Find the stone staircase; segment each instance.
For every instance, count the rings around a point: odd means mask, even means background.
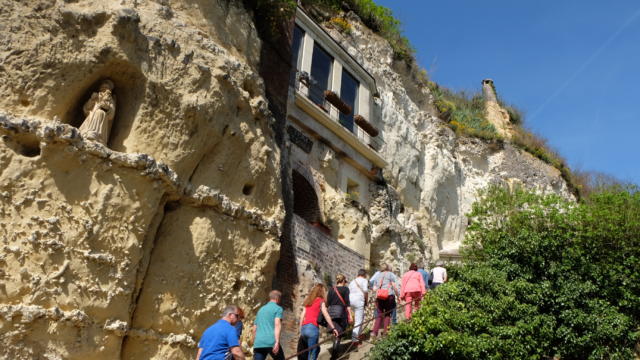
[[[344,360],[359,360],[368,359],[369,353],[373,347],[372,343],[367,342],[363,342],[357,349],[350,349],[350,340],[346,340],[341,342],[340,352],[343,354],[337,359]],[[331,348],[330,344],[327,344],[322,347],[319,355],[317,360],[331,360],[330,348]]]

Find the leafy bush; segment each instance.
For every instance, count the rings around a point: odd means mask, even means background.
[[[481,201],[473,206],[466,241],[465,262],[456,272],[456,277],[429,294],[424,305],[409,322],[395,327],[387,338],[376,345],[372,353],[372,359],[545,359],[553,357],[564,359],[634,359],[634,347],[640,339],[640,193],[637,188],[616,186],[594,193],[582,203],[570,202],[553,195],[543,196],[518,189],[511,191],[496,187],[486,190]]]

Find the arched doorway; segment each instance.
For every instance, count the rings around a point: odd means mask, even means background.
[[[294,200],[294,213],[309,223],[321,223],[321,214],[317,195],[314,188],[305,177],[295,170],[292,173]]]

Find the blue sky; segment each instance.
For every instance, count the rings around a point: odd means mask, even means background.
[[[436,1],[414,0],[375,0],[378,4],[388,7],[401,22],[405,35],[416,49],[417,60],[428,72],[431,79],[454,90],[479,90],[482,78],[493,78],[500,97],[524,111],[526,127],[542,137],[567,160],[572,169],[603,172],[640,185],[640,1],[552,0],[525,1],[489,0],[485,1],[469,0]]]

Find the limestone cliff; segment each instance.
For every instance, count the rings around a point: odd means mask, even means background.
[[[223,304],[234,302],[244,307],[251,319],[273,282],[279,255],[290,172],[277,137],[285,133],[270,113],[260,66],[262,45],[250,14],[236,1],[125,0],[116,2],[0,0],[0,193],[0,358],[21,359],[185,359],[194,357],[196,341],[203,330],[216,319]],[[345,244],[362,237],[373,245],[370,254],[362,254],[374,264],[389,260],[402,270],[411,259],[434,259],[455,254],[466,229],[466,215],[479,189],[491,183],[514,183],[571,196],[558,171],[508,144],[503,147],[457,136],[434,115],[428,90],[415,84],[406,66],[393,60],[391,46],[352,17],[353,31],[349,36],[329,28],[330,33],[376,78],[379,91],[380,128],[384,142],[381,152],[389,164],[379,182],[368,190],[369,205],[364,209],[347,205],[341,193],[325,188],[322,219],[342,231],[334,237]],[[82,107],[102,79],[112,79],[118,107],[107,147],[83,138],[77,129],[83,120]],[[333,155],[328,151],[323,166],[330,175]]]
[[[342,33],[328,25],[328,31],[351,55],[375,76],[380,95],[379,101],[382,112],[379,125],[385,145],[382,150],[383,156],[390,164],[384,171],[385,186],[376,186],[371,189],[372,203],[369,222],[372,245],[371,260],[374,264],[383,261],[395,263],[397,269],[406,269],[412,259],[434,260],[438,258],[456,258],[467,224],[465,214],[469,212],[479,190],[493,183],[509,185],[518,184],[545,192],[554,192],[569,198],[574,198],[558,170],[508,143],[502,145],[471,138],[459,137],[436,116],[429,89],[416,80],[416,69],[394,59],[392,48],[386,41],[361,24],[356,15],[351,13],[346,16],[352,26],[350,33]],[[354,223],[361,221],[355,217]]]
[[[237,302],[251,313],[270,288],[279,250],[278,238],[283,215],[281,196],[279,147],[275,143],[262,80],[257,73],[260,45],[252,19],[242,6],[205,1],[132,1],[104,2],[82,1],[0,1],[0,129],[2,140],[0,151],[0,358],[23,359],[193,358],[196,338],[217,316],[224,303]],[[82,120],[81,108],[101,78],[114,81],[118,107],[108,147],[84,140],[76,128]]]

